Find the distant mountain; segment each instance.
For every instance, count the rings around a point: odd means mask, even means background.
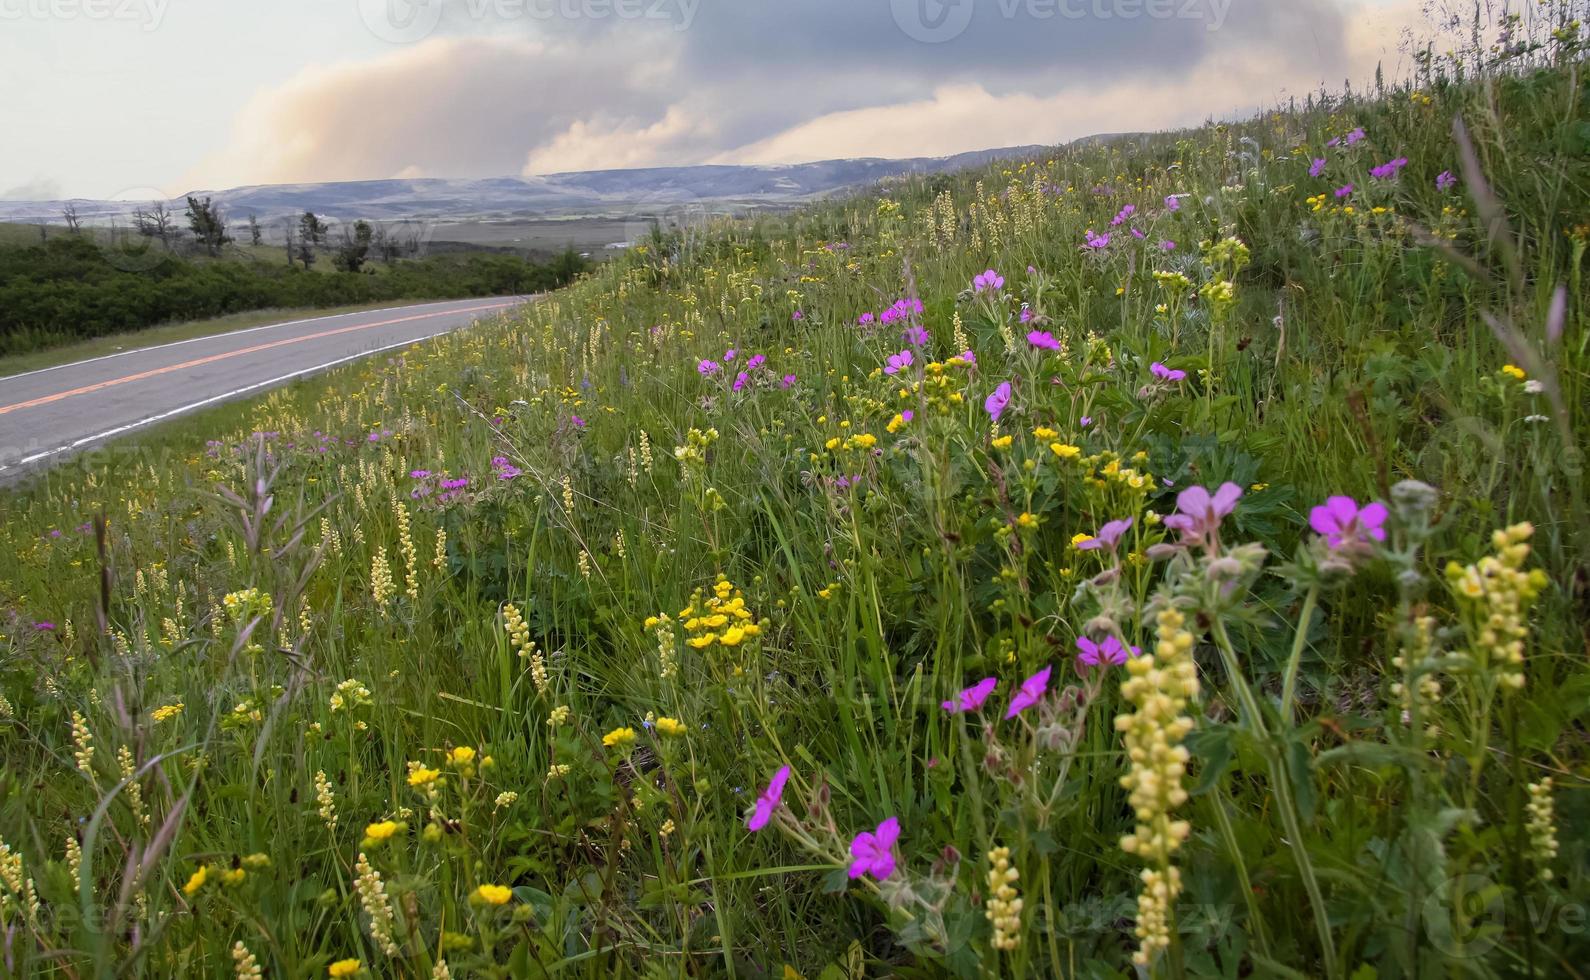
[[[901,174],[942,173],[979,166],[998,159],[1026,159],[1049,152],[1047,147],[1025,146],[969,152],[947,157],[899,159],[849,159],[776,166],[717,165],[610,170],[465,180],[419,178],[253,186],[193,193],[214,198],[232,222],[245,221],[251,214],[265,225],[310,212],[339,222],[359,219],[449,221],[611,216],[701,204],[715,209],[793,204],[859,187]],[[0,201],[0,222],[61,224],[63,210],[71,204],[85,224],[127,223],[136,209],[154,202],[75,200],[35,202]],[[180,198],[165,203],[181,212],[186,203]]]

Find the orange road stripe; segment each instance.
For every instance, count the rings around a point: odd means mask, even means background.
[[[493,305],[423,314],[340,328],[239,349],[125,376],[5,406],[0,406],[0,416],[14,411],[45,405],[68,398],[236,357],[290,345],[378,327],[442,316],[490,311],[520,305],[516,303],[504,303]]]

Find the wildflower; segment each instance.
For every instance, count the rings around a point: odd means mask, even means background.
[[[1050,445],[1051,451],[1058,457],[1062,459],[1074,460],[1080,458],[1082,452],[1080,448],[1074,445],[1068,444],[1064,444],[1056,442]]]
[[[415,766],[409,773],[407,781],[409,786],[416,788],[426,787],[435,782],[441,775],[440,770],[427,768],[420,766]]]
[[[987,876],[988,894],[985,916],[993,928],[992,944],[995,949],[1008,951],[1016,949],[1020,945],[1023,902],[1014,886],[1019,877],[1019,871],[1011,865],[1009,848],[1001,846],[989,851],[987,856],[991,866]]]
[[[1036,348],[1054,351],[1059,351],[1063,348],[1061,344],[1049,331],[1031,331],[1027,336],[1028,343]]]
[[[997,422],[1009,404],[1012,390],[1009,382],[1002,382],[985,400],[984,406],[985,410],[993,421]]]
[[[1449,584],[1469,614],[1470,654],[1476,663],[1493,672],[1503,686],[1517,690],[1526,684],[1523,669],[1526,640],[1529,635],[1528,610],[1549,581],[1540,569],[1524,572],[1523,566],[1530,552],[1528,542],[1534,527],[1526,522],[1493,532],[1493,545],[1496,552],[1465,568],[1453,562],[1445,569]]]
[[[1181,204],[1179,196],[1175,195],[1169,195],[1164,200],[1164,206],[1168,211],[1175,212],[1180,210]]]
[[[1166,606],[1156,616],[1157,641],[1152,656],[1137,657],[1127,662],[1128,679],[1121,685],[1121,695],[1135,706],[1135,712],[1116,716],[1115,729],[1123,734],[1131,769],[1121,780],[1136,818],[1134,832],[1121,838],[1121,849],[1142,859],[1147,866],[1140,875],[1144,886],[1138,898],[1137,935],[1141,946],[1132,959],[1140,966],[1147,966],[1170,942],[1170,913],[1181,890],[1181,874],[1171,859],[1191,832],[1187,821],[1171,819],[1173,810],[1187,801],[1188,795],[1182,784],[1190,754],[1182,743],[1194,725],[1186,713],[1189,702],[1198,695],[1197,667],[1191,655],[1195,640],[1179,610]]]
[[[1005,435],[993,439],[991,442],[993,448],[1002,450],[1010,448],[1013,443],[1013,437],[1009,435]]]
[[[885,374],[890,375],[898,373],[911,365],[914,360],[911,350],[903,350],[896,354],[890,355],[883,370]]]
[[[874,832],[861,832],[850,842],[850,853],[853,859],[849,867],[849,878],[857,879],[869,874],[880,881],[888,879],[895,869],[894,847],[900,835],[898,818],[890,817],[879,824]]]
[[[398,833],[401,828],[399,823],[392,821],[383,821],[369,824],[365,830],[364,842],[365,846],[377,845],[388,840]]]
[[[351,977],[361,972],[363,968],[362,961],[352,958],[334,962],[328,966],[328,975],[333,978],[342,978]]]
[[[919,326],[913,325],[903,333],[902,338],[908,343],[916,347],[921,347],[927,344],[929,339],[929,334],[925,329]]]
[[[1227,481],[1212,495],[1202,486],[1191,486],[1181,491],[1177,498],[1177,513],[1163,519],[1164,526],[1179,531],[1184,544],[1200,541],[1207,543],[1212,542],[1224,518],[1232,513],[1244,490],[1238,485]]]
[[[1327,166],[1327,160],[1323,158],[1314,158],[1309,169],[1309,177],[1316,178],[1322,176]]]
[[[1444,192],[1449,190],[1457,184],[1457,178],[1448,170],[1438,175],[1435,181],[1437,189]]]
[[[262,970],[254,954],[239,940],[235,942],[232,949],[236,980],[259,980],[263,975]]]
[[[637,736],[633,727],[621,726],[610,731],[603,736],[602,742],[605,747],[611,748],[626,749],[634,742]]]
[[[338,820],[335,805],[335,798],[328,779],[324,771],[319,769],[315,776],[315,785],[318,814],[330,832],[335,833]]]
[[[1097,251],[1102,250],[1108,247],[1111,241],[1111,235],[1107,234],[1099,235],[1095,234],[1092,230],[1087,230],[1085,240],[1085,247]]]
[[[1370,173],[1372,178],[1379,180],[1394,179],[1409,162],[1406,157],[1399,157],[1371,169]]]
[[[475,889],[470,897],[471,902],[482,905],[501,906],[509,902],[512,897],[512,890],[506,886],[490,884],[482,884]]]
[[[463,767],[472,765],[477,755],[477,750],[470,746],[458,746],[448,751],[447,758],[450,763],[458,767]]]
[[[721,371],[723,367],[718,362],[708,359],[703,359],[698,362],[697,369],[698,373],[703,376],[711,376]]]
[[[200,865],[191,875],[182,888],[184,895],[191,897],[201,890],[207,882],[209,877],[209,865]]]
[[[1041,700],[1046,692],[1053,666],[1047,666],[1024,680],[1008,706],[1005,718],[1009,719]]]
[[[1336,189],[1334,195],[1338,200],[1350,197],[1355,192],[1355,184],[1348,183]]]
[[[980,293],[989,290],[1000,290],[1005,284],[1005,279],[993,269],[989,269],[973,278],[973,288],[975,292]]]
[[[1518,381],[1524,381],[1527,377],[1527,373],[1521,368],[1511,363],[1504,365],[1500,372]]]
[[[998,686],[998,680],[994,677],[987,677],[971,687],[963,689],[951,700],[942,702],[941,707],[947,712],[954,714],[978,711]]]
[[[1166,239],[1159,242],[1159,246],[1161,250],[1166,252],[1175,251],[1177,247],[1177,243],[1173,240]]]
[[[1536,783],[1531,783],[1527,786],[1529,797],[1526,807],[1528,815],[1527,828],[1530,838],[1530,856],[1537,866],[1539,880],[1548,881],[1554,876],[1549,864],[1557,857],[1559,847],[1556,832],[1554,800],[1552,796],[1553,778],[1547,777]]]
[[[394,938],[395,917],[390,898],[386,891],[382,876],[369,862],[365,854],[361,850],[355,864],[356,877],[355,886],[361,905],[369,920],[369,932],[373,941],[388,956],[398,956],[399,950]]]
[[[1170,369],[1162,363],[1155,361],[1150,366],[1150,373],[1162,380],[1170,382],[1179,382],[1186,378],[1186,371],[1178,369]]]
[[[1389,514],[1386,506],[1378,501],[1370,503],[1360,508],[1353,498],[1346,496],[1332,496],[1323,504],[1310,510],[1310,525],[1315,532],[1323,536],[1331,549],[1337,550],[1354,548],[1370,539],[1379,542],[1386,540],[1385,522]]]
[[[1079,551],[1107,549],[1113,552],[1118,542],[1125,532],[1131,528],[1134,522],[1134,518],[1128,518],[1121,520],[1111,521],[1102,526],[1095,535],[1075,544]]]
[[[1097,643],[1084,636],[1079,636],[1075,642],[1079,652],[1076,658],[1079,664],[1090,666],[1111,665],[1123,665],[1130,659],[1141,654],[1140,648],[1133,646],[1128,649],[1122,645],[1118,638],[1112,635],[1107,637],[1102,643]]]
[[[755,804],[752,815],[748,819],[746,825],[751,832],[759,831],[765,827],[780,804],[783,791],[790,775],[790,767],[786,764],[775,773],[766,789],[760,794]]]
[[[154,722],[159,723],[170,720],[180,715],[185,707],[184,702],[176,702],[158,707],[151,712],[151,717]]]

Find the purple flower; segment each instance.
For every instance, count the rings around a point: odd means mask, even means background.
[[[1156,377],[1166,381],[1177,382],[1184,380],[1187,376],[1185,370],[1167,368],[1163,363],[1155,361],[1150,365],[1150,372]]]
[[[1089,229],[1086,233],[1085,247],[1095,250],[1101,250],[1106,248],[1110,245],[1111,237],[1109,234],[1098,235]]]
[[[975,354],[972,350],[968,349],[960,354],[959,357],[970,365],[976,365],[977,361]]]
[[[921,347],[926,345],[929,339],[929,335],[926,329],[915,325],[908,328],[903,335],[903,339],[908,343],[916,347]]]
[[[869,325],[875,321],[874,313],[868,312],[860,316],[857,321],[858,325],[864,326]]]
[[[1009,382],[1003,382],[986,398],[984,406],[993,421],[997,422],[1011,400],[1011,386]]]
[[[34,623],[33,627],[35,631],[42,632],[50,632],[55,630],[55,623],[47,621],[39,621]]]
[[[1079,427],[1083,429],[1089,428],[1093,423],[1093,418],[1089,416],[1083,416],[1079,418]]]
[[[1244,491],[1239,485],[1227,481],[1212,496],[1204,486],[1195,485],[1182,490],[1177,497],[1178,513],[1164,518],[1163,525],[1180,532],[1184,543],[1212,540],[1224,518],[1233,512]]]
[[[586,421],[581,417],[577,415],[571,415],[570,421],[576,428],[583,429],[586,425]]]
[[[409,475],[412,479],[421,480],[429,478],[431,474],[430,471],[422,469],[416,469],[411,471]]]
[[[1350,197],[1355,190],[1355,185],[1350,183],[1336,189],[1334,196],[1338,199],[1344,199]]]
[[[910,366],[914,359],[911,350],[902,350],[898,354],[890,355],[884,368],[884,374],[893,375]]]
[[[1309,176],[1312,178],[1317,178],[1323,175],[1327,166],[1327,160],[1324,158],[1314,158],[1309,170]]]
[[[1310,510],[1310,525],[1315,532],[1323,536],[1331,549],[1340,549],[1365,543],[1369,540],[1380,542],[1386,539],[1385,522],[1389,514],[1386,506],[1379,502],[1372,502],[1360,508],[1353,498],[1339,495],[1329,497],[1325,503]]]
[[[1443,191],[1449,190],[1457,184],[1457,178],[1448,170],[1438,175],[1436,179],[1436,186],[1438,190]]]
[[[890,877],[895,869],[896,862],[893,849],[900,836],[899,821],[894,817],[889,817],[879,824],[874,832],[861,832],[850,843],[850,853],[853,859],[849,867],[849,878],[857,879],[869,874],[881,881]]]
[[[1017,693],[1012,699],[1005,715],[1006,719],[1013,718],[1022,711],[1038,702],[1046,692],[1053,666],[1048,666],[1023,681]]]
[[[1005,285],[1005,279],[993,269],[989,269],[984,272],[975,276],[973,280],[973,290],[978,293],[988,290],[999,290]]]
[[[1132,526],[1134,522],[1134,518],[1128,518],[1108,522],[1099,529],[1096,535],[1077,544],[1078,550],[1090,550],[1107,549],[1113,552],[1119,540]]]
[[[1134,225],[1131,229],[1131,233],[1137,240],[1143,240],[1147,238],[1146,233]]]
[[[1062,348],[1060,343],[1049,331],[1031,331],[1027,336],[1029,343],[1035,348],[1058,351]]]
[[[723,360],[726,362],[730,362],[734,361],[738,353],[737,349],[731,348],[724,353]]]
[[[739,392],[746,386],[749,381],[749,374],[742,370],[737,376],[731,387],[733,392]]]
[[[768,786],[758,798],[752,814],[747,821],[746,827],[753,832],[763,829],[770,820],[773,813],[780,804],[785,785],[790,775],[790,767],[786,764],[774,774]]]
[[[746,363],[746,370],[755,370],[763,366],[767,360],[765,354],[755,354]]]
[[[781,386],[786,389],[792,387],[797,381],[797,376],[793,374],[786,374],[781,380]]]
[[[497,469],[497,478],[502,481],[508,481],[516,478],[523,474],[520,469],[511,465],[507,465]]]
[[[1135,205],[1131,204],[1126,204],[1111,221],[1111,227],[1118,227],[1125,223],[1136,211]]]
[[[1181,205],[1179,197],[1175,195],[1169,195],[1164,200],[1164,205],[1168,211],[1175,212],[1180,210]]]
[[[1164,251],[1174,251],[1177,247],[1177,242],[1167,239],[1159,242],[1159,247]]]
[[[798,309],[792,313],[792,320],[798,322],[804,319],[804,312]]]
[[[1114,635],[1108,637],[1101,643],[1097,643],[1086,637],[1079,636],[1076,641],[1079,652],[1076,658],[1079,664],[1090,666],[1111,665],[1123,665],[1131,658],[1141,655],[1141,648],[1133,646],[1128,651]]]
[[[1382,165],[1372,168],[1370,172],[1373,178],[1379,180],[1386,180],[1395,178],[1403,168],[1407,166],[1409,162],[1406,157],[1399,157]]]
[[[952,714],[978,711],[997,687],[999,681],[994,677],[989,677],[959,692],[954,699],[942,702],[942,709]]]
[[[1034,319],[1034,315],[1029,305],[1023,302],[1018,318],[1020,323],[1025,324],[1030,322]]]
[[[698,362],[697,369],[698,373],[704,376],[710,376],[718,373],[723,367],[716,361],[704,359]]]

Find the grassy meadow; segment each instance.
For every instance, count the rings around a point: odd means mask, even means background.
[[[1590,811],[1590,519],[1583,468],[1590,427],[1590,333],[1582,278],[1590,217],[1590,119],[1577,25],[1530,47],[1429,59],[1417,84],[1301,105],[1242,123],[1084,148],[975,173],[911,180],[793,214],[661,234],[521,313],[203,415],[68,463],[0,499],[0,963],[16,976],[523,977],[1567,977],[1586,973]]]

